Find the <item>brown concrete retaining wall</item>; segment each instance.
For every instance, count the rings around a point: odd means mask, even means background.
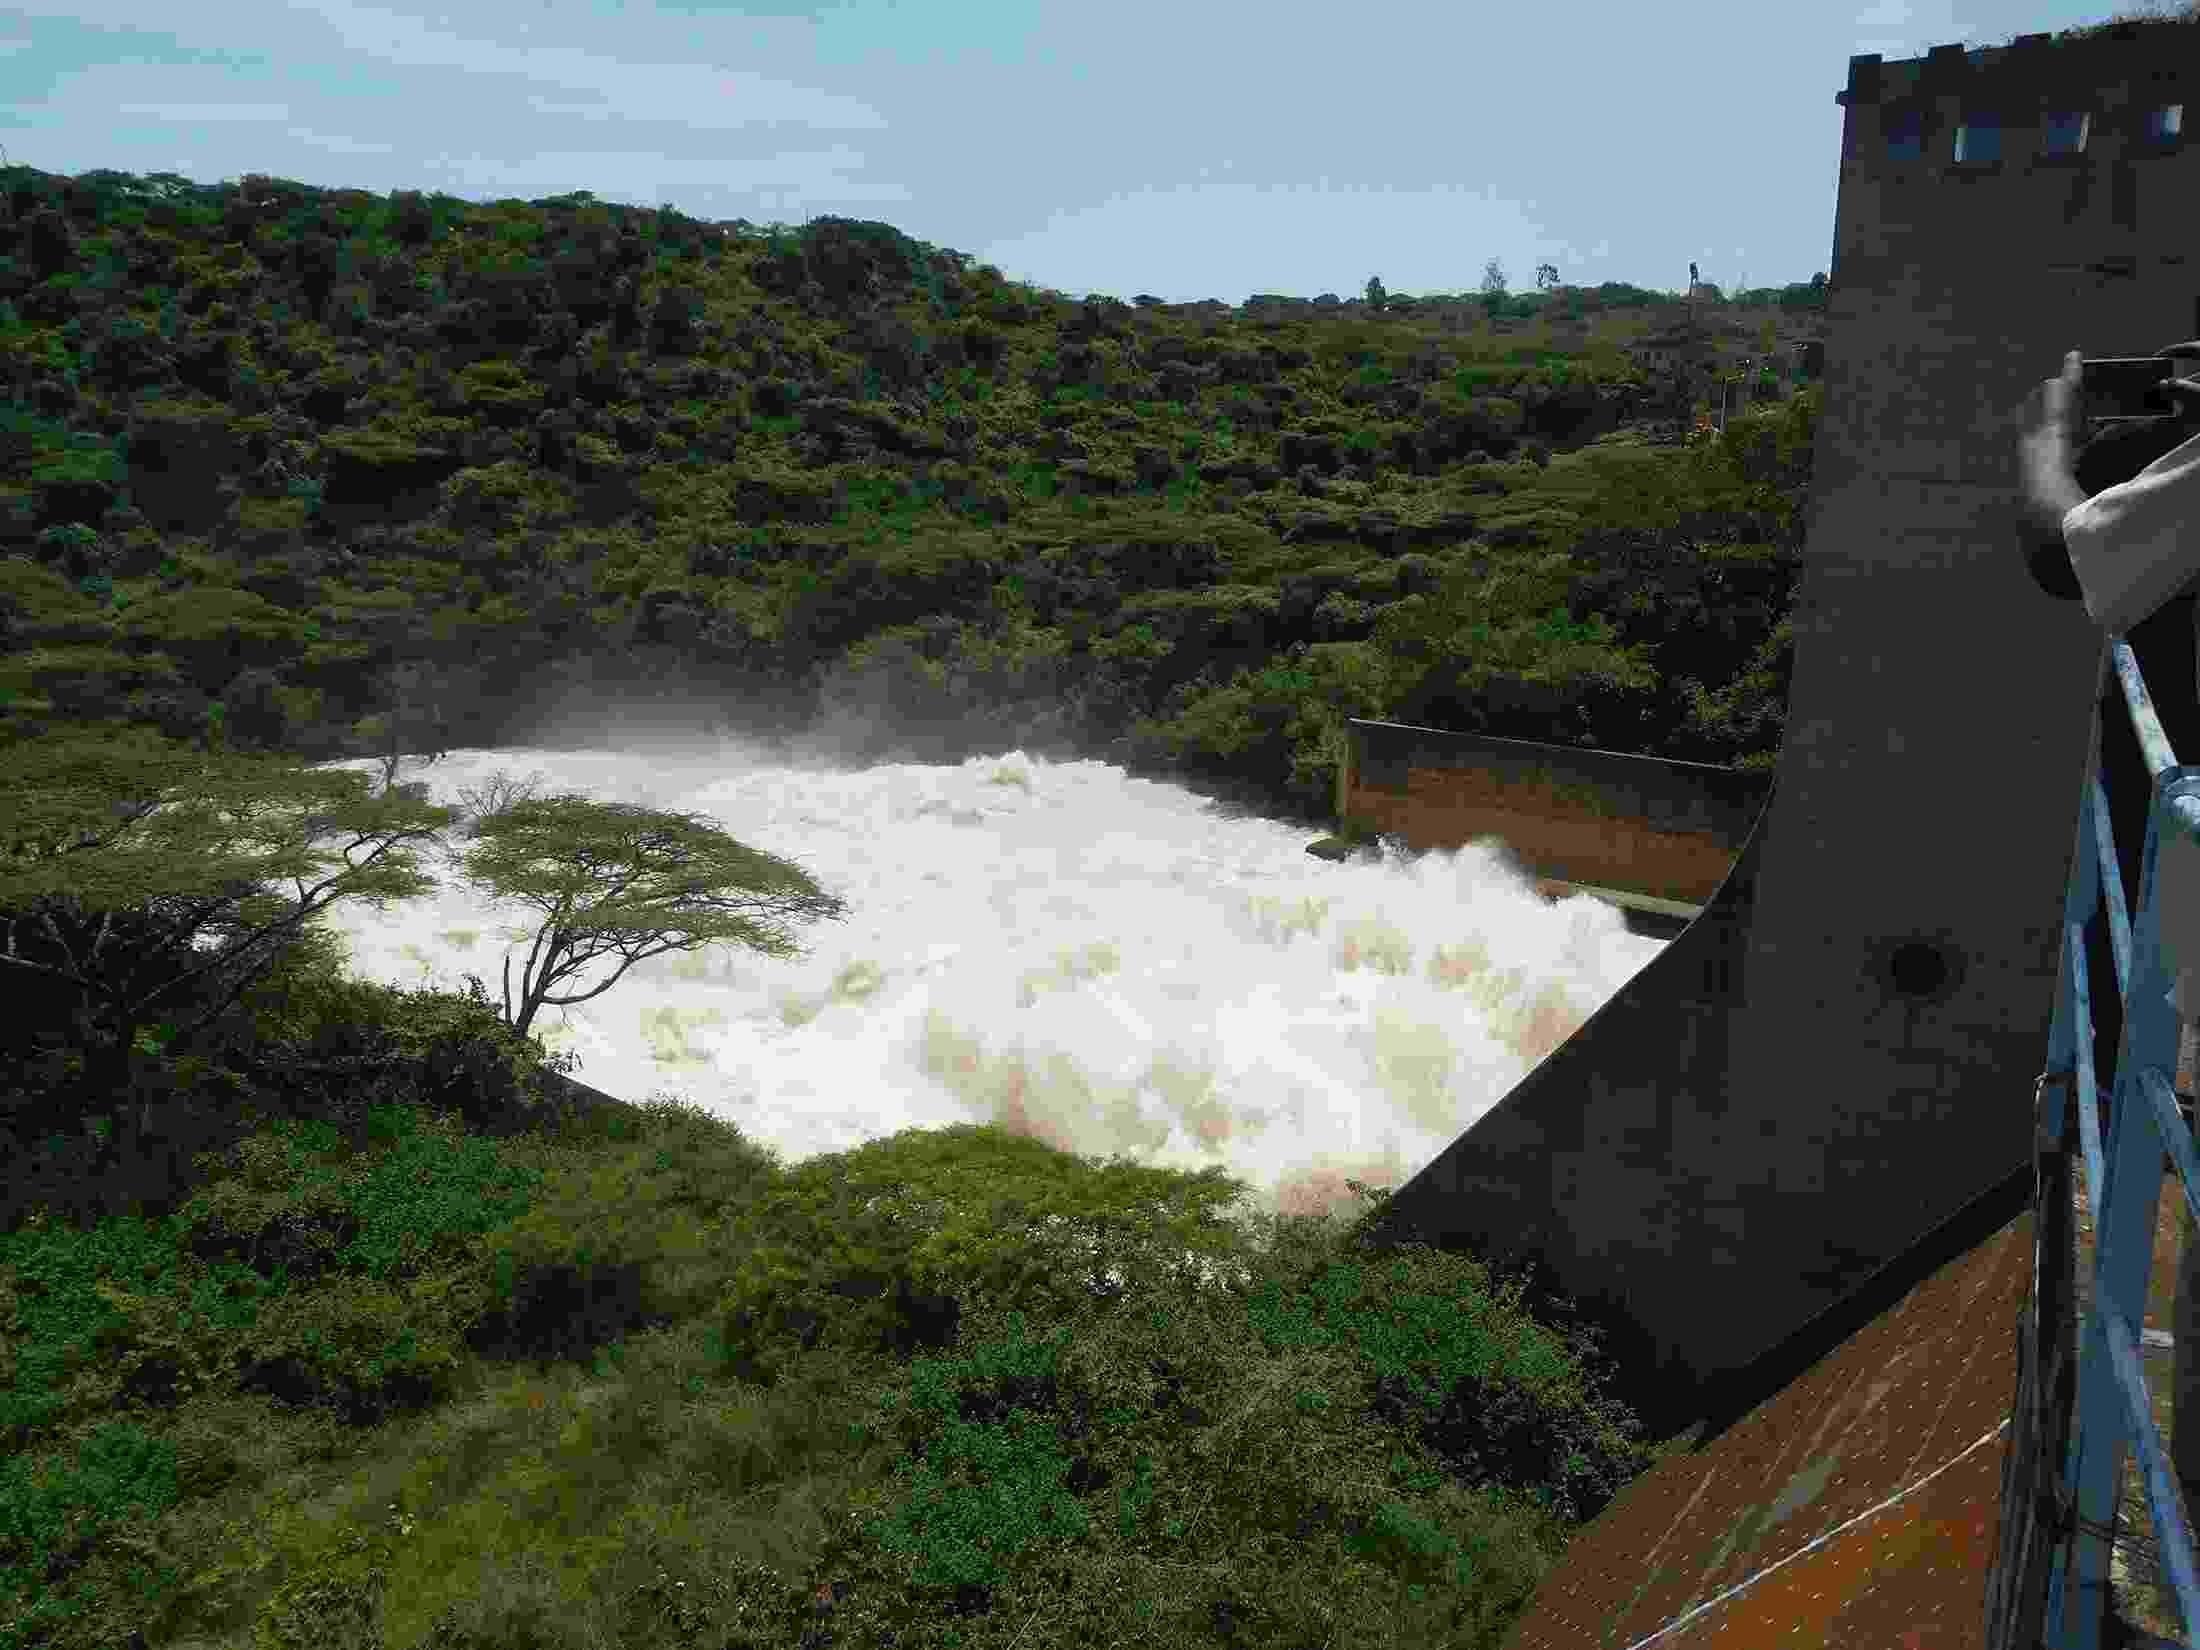
[[[1415,850],[1449,849],[1492,836],[1502,839],[1524,868],[1540,878],[1635,893],[1697,907],[1707,903],[1731,870],[1771,787],[1772,773],[1356,719],[1347,724],[1347,753],[1339,768],[1337,807],[1340,829],[1399,834]]]

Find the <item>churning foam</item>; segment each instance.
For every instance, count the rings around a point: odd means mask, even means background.
[[[888,764],[836,772],[787,766],[730,743],[706,755],[527,749],[457,752],[416,775],[446,805],[501,770],[602,799],[707,814],[738,840],[792,861],[849,907],[845,919],[792,925],[806,957],[782,962],[729,945],[637,963],[602,997],[537,1016],[541,1041],[580,1054],[578,1078],[630,1102],[677,1092],[794,1162],[914,1127],[990,1121],[1074,1152],[1194,1170],[1215,1164],[1252,1186],[1251,1206],[1300,1214],[1354,1207],[1345,1180],[1395,1187],[1432,1159],[1657,953],[1662,943],[1627,934],[1618,911],[1589,897],[1546,903],[1493,847],[1379,863],[1328,863],[1306,854],[1306,827],[1224,815],[1204,798],[1097,761],[1049,761],[1016,753],[946,765]],[[347,941],[352,971],[387,984],[460,986],[472,971],[496,998],[508,946],[514,995],[541,914],[523,903],[486,900],[422,855],[441,892],[385,909],[339,900],[324,922]],[[553,989],[573,995],[610,977],[614,954]]]

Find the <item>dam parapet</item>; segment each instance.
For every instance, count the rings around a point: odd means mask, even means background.
[[[1308,851],[1340,859],[1360,845],[1387,838],[1409,852],[1447,850],[1490,839],[1501,840],[1510,856],[1551,898],[1586,892],[1626,908],[1631,923],[1668,937],[1701,912],[1730,873],[1772,788],[1773,773],[1354,718],[1346,724],[1347,749],[1337,779],[1337,833]]]

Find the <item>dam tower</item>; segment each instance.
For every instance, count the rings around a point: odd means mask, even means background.
[[[2018,541],[2017,410],[2074,346],[2090,356],[2143,356],[2200,334],[2200,160],[2185,131],[2200,96],[2200,25],[2133,24],[2066,41],[2030,34],[2001,49],[1941,46],[1912,61],[1852,58],[1844,88],[1824,375],[1785,738],[1770,793],[1723,881],[1678,939],[1393,1199],[1380,1230],[1485,1256],[1534,1259],[1547,1285],[1580,1300],[1645,1417],[1684,1422],[1705,1385],[1738,1373],[2032,1160],[2033,1083],[2046,1057],[2076,790],[2084,771],[2103,639],[2078,602],[2053,600],[2030,578]],[[1444,736],[1355,724],[1356,784],[1389,790],[1400,809],[1435,791]],[[1742,797],[1683,774],[1646,788],[1687,802],[1714,836]]]

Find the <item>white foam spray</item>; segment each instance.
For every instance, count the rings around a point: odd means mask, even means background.
[[[646,960],[588,1004],[543,1010],[534,1027],[545,1045],[579,1053],[578,1078],[629,1102],[673,1092],[728,1120],[790,1164],[914,1127],[990,1121],[1073,1152],[1195,1170],[1215,1163],[1251,1185],[1251,1207],[1305,1214],[1354,1208],[1345,1180],[1399,1186],[1492,1106],[1661,949],[1594,898],[1546,902],[1493,845],[1378,863],[1329,863],[1306,854],[1307,827],[1228,814],[1192,792],[1092,760],[1051,761],[1017,752],[950,763],[831,768],[721,738],[708,747],[461,751],[414,773],[434,802],[452,804],[500,770],[601,799],[707,814],[738,840],[793,861],[849,906],[846,919],[797,926],[806,957],[782,962],[726,945]],[[476,972],[495,1000],[508,947],[515,990],[540,915],[522,903],[485,900],[423,855],[442,891],[383,910],[339,900],[326,924],[346,939],[352,971],[387,984],[459,986]],[[619,959],[595,960],[559,993],[599,984]]]

